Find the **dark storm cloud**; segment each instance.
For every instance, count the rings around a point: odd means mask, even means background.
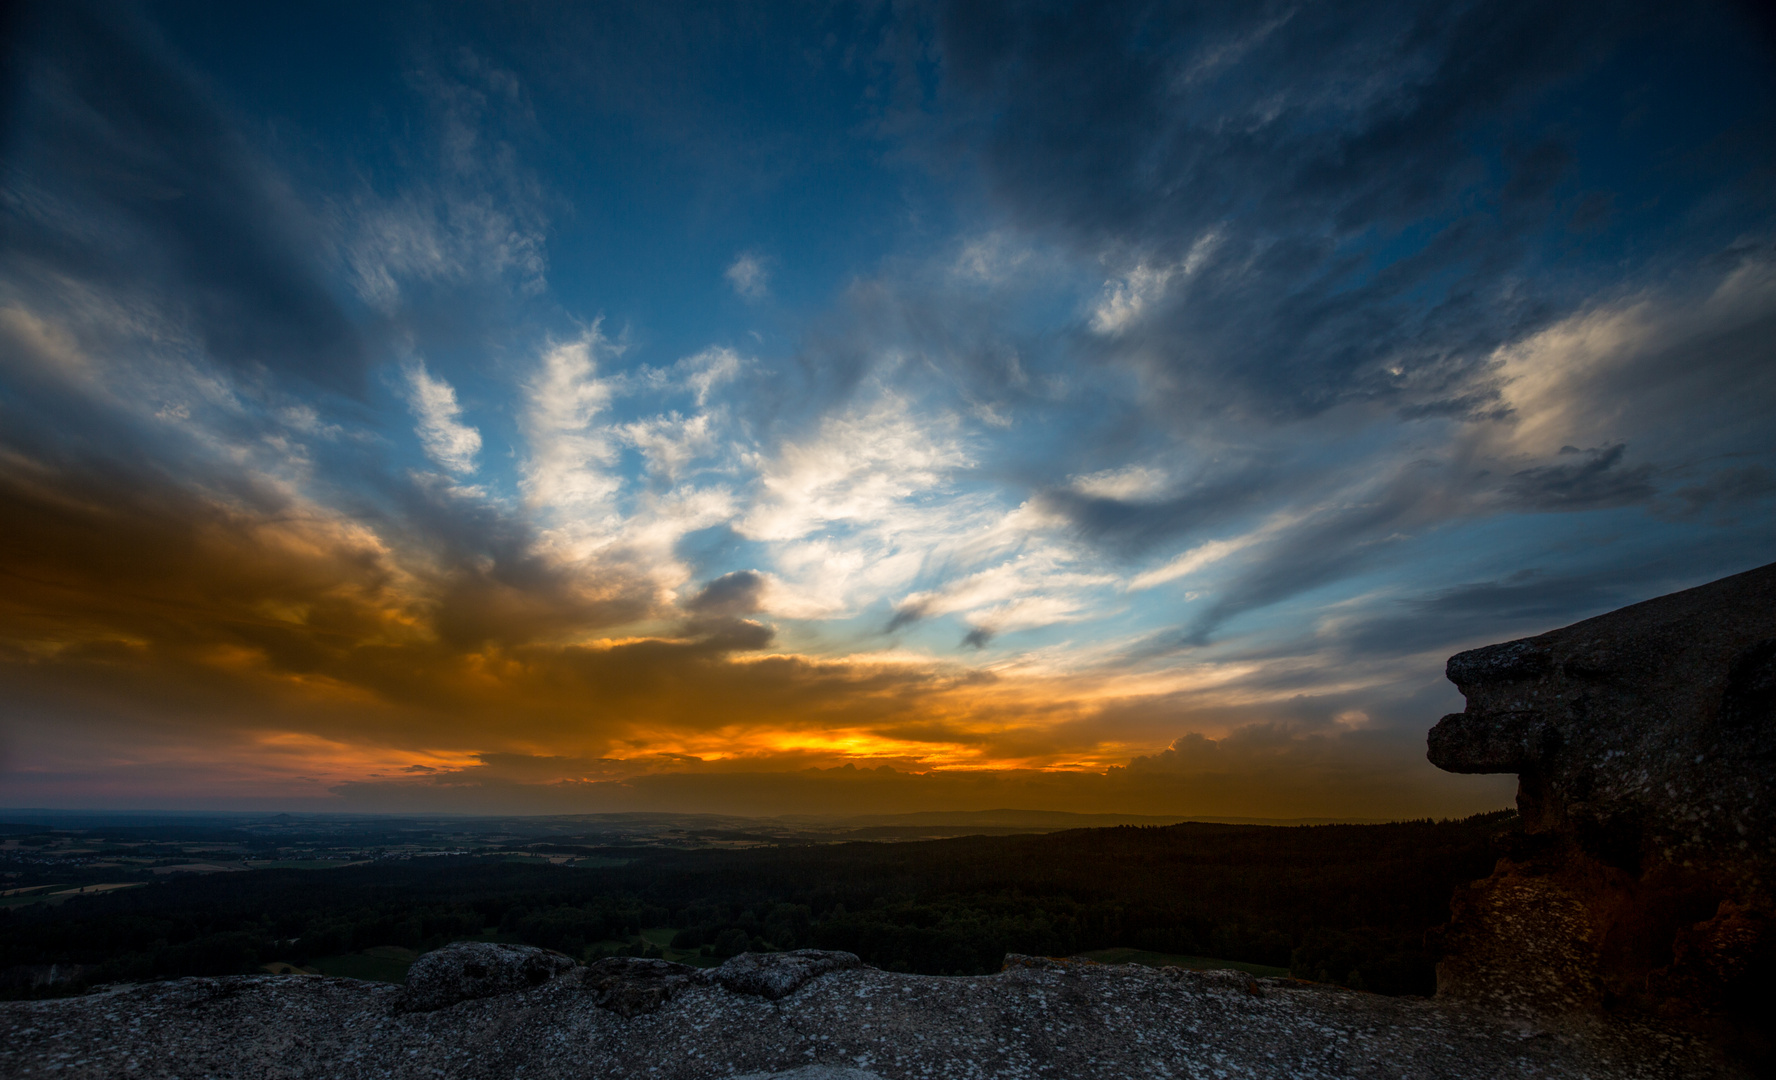
[[[1207,609],[1189,624],[1180,644],[1200,647],[1230,619],[1340,580],[1373,565],[1405,531],[1435,519],[1444,508],[1441,477],[1427,467],[1409,467],[1368,498],[1350,505],[1331,508],[1284,534],[1279,540],[1265,546],[1251,564],[1220,589]]]
[[[939,113],[963,155],[979,164],[992,204],[1028,233],[1102,263],[1109,277],[1097,311],[1064,339],[1069,362],[1109,363],[1140,375],[1141,410],[1122,411],[1084,388],[1025,461],[1035,501],[1099,552],[1128,559],[1249,524],[1252,515],[1330,488],[1344,504],[1319,508],[1242,555],[1240,568],[1160,650],[1203,645],[1230,620],[1372,571],[1414,537],[1464,517],[1594,510],[1654,502],[1660,476],[1694,452],[1680,433],[1698,424],[1734,425],[1758,409],[1717,403],[1768,400],[1768,305],[1696,304],[1694,317],[1654,304],[1642,323],[1615,251],[1632,236],[1641,272],[1669,274],[1657,284],[1699,302],[1760,265],[1757,232],[1771,220],[1772,200],[1744,186],[1770,169],[1768,76],[1748,74],[1751,97],[1688,110],[1676,127],[1630,114],[1632,100],[1690,101],[1721,52],[1703,39],[1736,32],[1715,8],[1678,20],[1636,3],[1565,6],[1486,1],[1424,5],[950,5],[938,17]],[[1602,430],[1558,433],[1597,448],[1551,459],[1507,444],[1515,406],[1498,356],[1541,329],[1611,308],[1621,297],[1623,360],[1586,367],[1584,354],[1538,356],[1544,370],[1574,369],[1566,418]],[[1335,445],[1357,423],[1389,414],[1423,425],[1433,447],[1453,420],[1501,432],[1473,461],[1457,446],[1429,450],[1425,468],[1369,457],[1361,467],[1399,473],[1380,493],[1352,493],[1345,450],[1256,458],[1249,449],[1279,431]],[[1169,428],[1182,442],[1174,456],[1198,475],[1186,488],[1138,498],[1103,494],[1058,478],[1090,471],[1095,454],[1166,460],[1155,433]],[[957,327],[954,294],[907,301],[901,325]],[[952,350],[963,372],[993,372],[993,349]],[[923,617],[917,604],[896,610],[890,632]],[[1663,57],[1650,76],[1636,55]],[[904,338],[947,344],[936,330]],[[1638,162],[1684,161],[1655,173]]]
[[[749,570],[729,573],[706,584],[686,606],[692,613],[699,616],[736,617],[751,614],[760,610],[762,595],[766,582],[761,574]]]
[[[1685,485],[1674,490],[1671,495],[1681,504],[1683,513],[1693,515],[1720,508],[1734,508],[1776,495],[1776,471],[1760,466],[1752,465],[1723,469],[1699,483]]]
[[[13,684],[55,695],[134,700],[151,712],[171,702],[191,725],[240,726],[242,710],[266,723],[297,686],[344,692],[324,726],[343,733],[382,723],[401,729],[404,710],[424,710],[435,730],[477,731],[494,715],[533,733],[609,739],[629,723],[649,719],[697,727],[857,710],[854,694],[877,696],[879,714],[893,715],[946,684],[928,672],[873,671],[787,658],[732,665],[729,655],[769,645],[773,628],[740,618],[709,618],[679,637],[632,640],[607,647],[558,644],[564,628],[577,634],[644,610],[621,576],[570,586],[558,581],[503,583],[496,569],[430,562],[421,552],[394,551],[356,523],[264,493],[255,507],[170,482],[151,468],[130,470],[110,462],[50,467],[15,459],[0,476],[0,517],[14,525],[0,534],[0,664]]]
[[[1627,450],[1623,444],[1585,451],[1565,446],[1560,453],[1579,456],[1579,460],[1570,463],[1534,467],[1514,473],[1505,484],[1507,494],[1529,510],[1566,510],[1613,506],[1645,501],[1655,493],[1651,478],[1656,470],[1649,463],[1618,469]]]
[[[1340,631],[1338,646],[1353,653],[1392,654],[1447,650],[1495,639],[1513,632],[1538,633],[1665,592],[1659,582],[1682,583],[1684,567],[1670,560],[1655,563],[1576,572],[1535,568],[1517,571],[1496,580],[1465,583],[1396,602],[1378,613]]]
[[[749,570],[729,573],[706,584],[685,606],[690,616],[680,631],[710,643],[718,643],[737,651],[761,649],[771,644],[775,637],[775,627],[744,617],[762,610],[767,580],[762,574]]]
[[[1288,488],[1299,486],[1306,477],[1289,475],[1280,468],[1253,465],[1227,467],[1170,497],[1141,500],[1092,494],[1065,488],[1042,492],[1037,500],[1045,510],[1065,517],[1081,537],[1115,553],[1129,556],[1143,554],[1158,544],[1190,534],[1193,530],[1218,525],[1231,515],[1254,506]]]
[[[0,227],[5,273],[14,289],[36,291],[57,280],[186,318],[209,356],[250,374],[267,370],[336,392],[360,394],[367,360],[360,335],[323,283],[312,220],[254,157],[200,86],[156,45],[153,33],[114,8],[69,4],[30,5],[11,44],[19,100],[10,108],[0,150],[6,159]]]
[[[1346,400],[1374,400],[1421,411],[1469,414],[1487,408],[1480,364],[1491,349],[1567,311],[1585,298],[1584,275],[1541,274],[1549,261],[1574,263],[1573,251],[1549,251],[1541,238],[1569,212],[1563,195],[1587,165],[1565,120],[1550,118],[1552,100],[1601,124],[1625,110],[1619,86],[1593,85],[1601,63],[1654,26],[1650,7],[1633,3],[1560,5],[1486,0],[1431,4],[951,5],[938,20],[951,119],[974,145],[994,200],[1025,226],[1119,265],[1173,273],[1142,316],[1093,351],[1150,369],[1186,415],[1231,407],[1269,417],[1307,416]],[[1723,243],[1746,223],[1717,209],[1692,215],[1696,244]],[[1636,152],[1673,153],[1669,132],[1659,132]]]
[[[434,477],[393,475],[375,478],[390,497],[391,506],[359,506],[358,517],[425,559],[438,592],[434,624],[439,635],[453,646],[471,649],[487,643],[516,645],[588,627],[610,626],[646,616],[654,606],[651,586],[625,565],[604,567],[593,588],[578,573],[543,554],[538,545],[536,524],[511,509],[470,494],[458,493]]]

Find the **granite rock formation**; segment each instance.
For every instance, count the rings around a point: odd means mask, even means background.
[[[856,955],[847,952],[804,949],[777,954],[743,953],[727,961],[715,971],[715,979],[728,989],[736,992],[756,994],[769,1000],[778,1000],[788,995],[810,980],[831,972],[860,966],[861,962]]]
[[[689,986],[708,982],[707,974],[696,968],[659,959],[612,957],[594,962],[582,972],[580,978],[594,1003],[627,1018],[655,1011]]]
[[[1669,1080],[1743,1076],[1694,1035],[1631,1022],[1527,1024],[1463,1002],[1385,997],[1292,980],[1015,957],[996,976],[918,977],[852,965],[813,975],[779,998],[729,989],[714,972],[697,973],[658,961],[577,968],[540,985],[423,1012],[402,1008],[402,988],[321,976],[279,975],[184,979],[62,999],[0,1004],[0,1076],[75,1078],[276,1077],[282,1080],[656,1078],[748,1077],[752,1080],[907,1080],[942,1077],[1125,1079],[1132,1077],[1378,1078],[1619,1077]],[[765,974],[758,986],[783,986],[810,971],[804,957],[753,956],[740,967]],[[632,1012],[613,1005],[632,998],[652,1004]],[[671,977],[684,978],[670,994],[654,994]]]
[[[578,976],[596,1004],[628,1018],[658,1010],[680,992],[694,985],[718,984],[735,993],[753,995],[775,1001],[792,993],[809,981],[826,973],[861,966],[861,961],[854,953],[806,949],[772,954],[742,953],[712,971],[657,959],[617,957],[595,961]]]
[[[1429,760],[1445,770],[1467,773],[1517,773],[1521,826],[1492,877],[1456,893],[1439,968],[1439,995],[1478,1002],[1507,1015],[1546,1016],[1596,1009],[1640,1009],[1712,1031],[1755,1059],[1770,1060],[1772,1049],[1762,1029],[1776,1012],[1768,973],[1776,956],[1776,910],[1770,889],[1776,849],[1776,564],[1527,638],[1451,657],[1446,673],[1467,698],[1467,711],[1446,717],[1429,733]]]
[[[556,952],[523,946],[485,942],[457,942],[421,956],[410,968],[400,1006],[410,1011],[433,1011],[467,1000],[488,997],[541,984],[577,966],[571,958]]]

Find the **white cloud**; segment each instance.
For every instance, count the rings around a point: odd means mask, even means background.
[[[478,429],[460,422],[461,410],[454,389],[446,380],[429,375],[423,360],[414,360],[403,369],[408,385],[408,403],[418,422],[416,431],[428,456],[441,467],[459,474],[472,473],[477,467],[475,459],[483,444]]]
[[[1776,316],[1776,264],[1751,258],[1721,278],[1700,302],[1680,296],[1645,294],[1581,312],[1494,353],[1509,422],[1486,426],[1480,433],[1485,451],[1502,457],[1547,458],[1567,445],[1586,447],[1622,442],[1686,457],[1701,452],[1704,445],[1763,427],[1776,385],[1766,332],[1757,329]]]
[[[1103,294],[1092,315],[1092,328],[1100,334],[1113,335],[1121,333],[1138,320],[1147,308],[1162,297],[1175,271],[1170,267],[1152,268],[1143,263],[1128,272],[1121,281],[1109,281],[1105,283]]]
[[[1097,589],[1114,582],[1113,576],[1074,569],[1072,554],[1056,546],[1038,543],[1034,549],[1005,562],[948,582],[936,589],[910,594],[895,606],[899,616],[923,618],[963,613],[975,627],[997,633],[1074,621],[1104,613],[1092,610]]]
[[[623,440],[640,451],[646,460],[648,471],[659,479],[671,483],[693,461],[712,452],[715,447],[712,417],[706,413],[686,418],[673,413],[647,418],[621,426],[618,430]]]
[[[539,370],[528,387],[527,429],[532,453],[524,468],[526,492],[533,503],[559,511],[615,513],[610,503],[621,483],[610,467],[616,462],[616,450],[609,432],[593,421],[609,404],[611,389],[597,377],[598,358],[618,352],[595,325],[578,340],[552,346],[544,356]],[[591,524],[582,517],[579,524]]]
[[[1145,590],[1189,575],[1250,546],[1259,539],[1259,533],[1234,539],[1207,542],[1186,551],[1159,567],[1136,576],[1128,584],[1129,591]]]
[[[685,357],[666,367],[641,366],[626,374],[614,375],[604,380],[614,394],[648,391],[668,393],[690,392],[699,408],[707,406],[711,394],[716,387],[737,378],[747,361],[731,348],[712,346],[691,356]]]
[[[1032,253],[1029,247],[1016,243],[1001,233],[991,233],[965,242],[950,269],[951,276],[968,281],[991,285],[1003,284],[1014,274],[1032,261]]]
[[[892,392],[879,389],[866,401],[826,420],[810,440],[786,444],[760,465],[756,500],[734,526],[745,537],[769,544],[783,587],[774,594],[775,611],[802,618],[838,615],[906,586],[932,560],[952,551],[1004,513],[991,497],[958,491],[954,474],[972,464],[953,414],[918,416],[909,401]]]
[[[1106,281],[1098,303],[1092,313],[1091,326],[1097,333],[1108,336],[1121,334],[1141,319],[1151,306],[1163,298],[1175,280],[1195,275],[1212,255],[1221,242],[1221,233],[1212,230],[1197,238],[1183,260],[1171,265],[1153,266],[1143,261],[1130,270],[1119,280]]]
[[[769,294],[769,272],[761,259],[753,253],[741,253],[727,269],[725,275],[738,295],[747,300],[754,301],[764,298]]]
[[[700,407],[705,406],[712,389],[719,384],[735,379],[741,370],[742,360],[733,349],[721,347],[711,347],[678,362],[674,367],[683,372],[684,380],[694,393],[696,404]]]
[[[881,392],[870,405],[826,419],[812,441],[784,446],[762,474],[763,498],[742,523],[742,532],[762,540],[795,540],[831,523],[881,524],[906,511],[911,500],[944,489],[950,473],[971,463],[956,432],[955,418],[944,414],[924,423],[915,420],[908,401],[890,392]]]
[[[1170,476],[1165,470],[1151,466],[1136,464],[1073,478],[1071,487],[1082,495],[1122,500],[1132,500],[1161,496],[1170,484]]]

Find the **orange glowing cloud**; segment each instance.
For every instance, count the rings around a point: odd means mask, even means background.
[[[1237,789],[1276,756],[1228,754],[1213,784],[1160,774],[1112,783],[1106,777],[1189,730],[1224,735],[1267,718],[1241,682],[1250,665],[1205,665],[1138,675],[1052,669],[1032,660],[993,669],[901,652],[825,656],[770,650],[774,629],[708,602],[685,618],[643,580],[523,556],[517,570],[456,560],[264,487],[228,499],[150,478],[15,462],[0,475],[0,513],[17,525],[0,537],[8,586],[0,600],[0,652],[19,718],[56,717],[14,732],[10,756],[35,762],[18,775],[56,776],[87,792],[147,790],[128,776],[180,777],[204,792],[363,802],[483,797],[554,805],[649,802],[689,784],[768,806],[742,776],[795,776],[796,803],[941,799],[1032,798],[1084,805],[1123,800],[1212,811]],[[966,788],[967,775],[1027,778],[1014,788]],[[114,749],[110,763],[82,760],[78,747],[96,740]],[[857,765],[878,779],[857,787],[857,772],[817,772]]]

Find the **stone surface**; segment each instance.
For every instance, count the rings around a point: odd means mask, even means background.
[[[581,981],[596,1004],[625,1017],[631,1017],[655,1011],[688,986],[708,981],[708,974],[696,968],[659,959],[613,957],[594,962],[582,971]]]
[[[728,989],[740,993],[756,994],[769,1000],[778,1000],[792,993],[811,979],[830,972],[860,966],[860,958],[849,952],[806,949],[773,954],[743,953],[728,960],[715,971],[715,979]]]
[[[998,976],[948,978],[902,975],[856,966],[814,977],[779,1000],[731,990],[715,980],[690,979],[654,1010],[627,1017],[598,1004],[579,971],[530,988],[421,1013],[399,1009],[400,987],[304,975],[188,979],[66,999],[0,1004],[0,1076],[11,1078],[270,1078],[309,1080],[650,1077],[662,1080],[747,1076],[777,1080],[902,1080],[971,1077],[1127,1080],[1132,1077],[1379,1078],[1613,1077],[1686,1078],[1743,1076],[1696,1036],[1646,1023],[1581,1016],[1531,1024],[1463,1002],[1385,997],[1282,979],[1077,962],[1035,963],[1016,959]],[[649,986],[657,985],[657,969],[627,969]]]
[[[486,997],[541,984],[576,967],[574,960],[560,953],[528,946],[483,942],[459,942],[423,955],[410,967],[400,1007],[410,1011],[429,1011],[444,1008],[462,1001]]]
[[[1428,737],[1429,760],[1450,772],[1516,772],[1521,827],[1492,877],[1457,892],[1442,945],[1438,995],[1481,1002],[1508,1015],[1534,1017],[1598,1009],[1638,1009],[1684,1020],[1715,1033],[1754,1059],[1771,1060],[1763,1028],[1776,1012],[1767,974],[1776,957],[1770,884],[1776,856],[1776,564],[1629,607],[1535,637],[1474,650],[1450,658],[1446,673],[1467,698],[1467,710],[1439,721]]]

